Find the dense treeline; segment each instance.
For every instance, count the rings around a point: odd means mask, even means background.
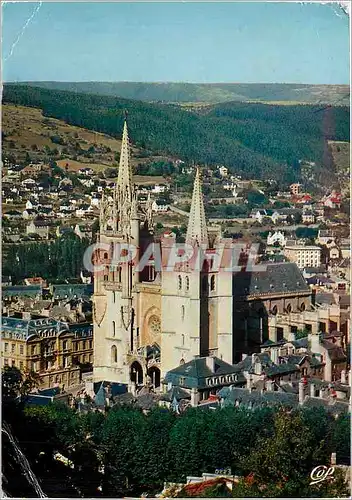
[[[48,243],[44,242],[40,242],[25,244],[12,245],[3,262],[3,274],[12,277],[14,283],[17,283],[27,277],[34,277],[38,276],[52,281],[59,280],[64,280],[70,278],[79,278],[81,270],[83,269],[83,255],[90,243],[88,239],[81,239],[74,234]]]
[[[216,103],[230,101],[246,101],[250,100],[273,101],[315,102],[326,103],[342,102],[346,104],[349,99],[349,87],[345,85],[326,85],[263,83],[256,84],[226,83],[214,83],[208,84],[177,82],[154,83],[150,82],[56,82],[45,81],[43,82],[22,82],[26,84],[44,88],[119,97],[144,101],[183,102],[188,103],[193,102]]]
[[[214,473],[216,469],[231,468],[232,474],[245,477],[233,492],[233,496],[286,497],[314,497],[339,496],[347,493],[336,470],[334,482],[325,481],[316,486],[309,486],[310,474],[315,465],[329,465],[331,452],[336,452],[338,463],[350,464],[350,418],[347,414],[336,419],[321,408],[299,410],[292,412],[267,408],[252,410],[230,407],[215,411],[189,409],[181,416],[160,407],[146,415],[139,409],[129,406],[115,406],[106,414],[91,412],[83,414],[57,403],[46,407],[17,408],[5,406],[3,418],[12,425],[13,431],[41,484],[43,491],[50,497],[70,496],[91,497],[101,496],[108,497],[139,496],[144,492],[154,496],[162,490],[164,481],[184,482],[189,475],[200,476],[203,472]],[[10,495],[23,496],[15,477],[18,471],[11,472],[7,465],[9,451],[5,449],[3,456],[4,469]],[[75,468],[70,468],[52,458],[57,451],[73,462]]]
[[[198,113],[185,110],[176,105],[153,104],[100,95],[80,94],[73,92],[43,89],[35,87],[8,84],[4,86],[3,101],[16,104],[41,108],[45,115],[61,119],[73,125],[79,126],[120,137],[125,109],[129,112],[129,122],[130,134],[135,145],[152,151],[156,154],[168,154],[177,156],[186,161],[194,161],[206,164],[226,164],[232,171],[250,178],[274,178],[284,183],[301,179],[298,160],[303,159],[315,162],[319,165],[330,166],[331,156],[326,153],[326,139],[349,140],[349,109],[345,107],[330,107],[323,109],[318,106],[271,106],[262,104],[228,103],[212,106]]]

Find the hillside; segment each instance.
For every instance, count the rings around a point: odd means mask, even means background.
[[[33,162],[43,158],[43,154],[49,157],[55,156],[55,151],[65,159],[57,160],[59,167],[63,168],[67,166],[69,171],[76,172],[81,168],[88,167],[97,172],[117,164],[117,156],[121,149],[121,140],[102,133],[71,125],[53,117],[46,118],[40,109],[10,104],[4,104],[2,108],[3,156],[14,156],[19,160],[24,159],[28,153]],[[151,155],[139,148],[132,147],[132,166],[149,161],[155,161],[166,158]]]
[[[136,148],[151,151],[156,155],[176,156],[187,162],[193,161],[209,165],[226,164],[232,172],[240,174],[247,178],[277,179],[284,183],[300,179],[299,160],[314,161],[320,168],[331,169],[332,156],[326,154],[327,140],[349,141],[349,107],[295,106],[275,106],[263,104],[226,103],[189,110],[174,105],[154,104],[117,98],[13,85],[4,85],[3,102],[39,108],[45,117],[54,117],[72,125],[120,138],[125,109],[128,113],[130,135]]]
[[[329,148],[333,159],[333,164],[335,169],[336,175],[340,185],[343,196],[349,196],[350,190],[350,142],[332,141],[328,141]]]
[[[349,85],[315,85],[293,84],[274,84],[218,83],[206,84],[174,82],[153,83],[133,82],[23,82],[23,84],[45,88],[109,96],[150,102],[193,103],[218,103],[230,101],[254,101],[288,103],[308,103],[317,104],[322,103],[333,104],[340,103],[348,106],[349,98]]]

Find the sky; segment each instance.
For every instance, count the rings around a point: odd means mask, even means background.
[[[349,84],[349,17],[336,5],[322,5],[318,3],[286,3],[238,2],[191,3],[187,2],[161,3],[119,3],[89,2],[51,3],[16,2],[2,4],[2,81],[126,81],[155,82],[174,81],[206,83],[212,82],[342,84]]]

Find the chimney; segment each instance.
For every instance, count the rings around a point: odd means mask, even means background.
[[[30,320],[31,318],[31,313],[26,311],[22,312],[22,319],[25,320]]]
[[[267,380],[265,386],[266,384],[266,390],[271,392],[274,391],[274,381],[270,380]]]
[[[172,384],[173,386],[172,382],[168,382],[167,389],[168,391],[172,389]]]
[[[206,359],[206,365],[209,370],[213,373],[215,373],[215,357],[213,356],[207,356]]]
[[[252,386],[252,375],[247,372],[246,384],[246,388],[249,390],[251,390]]]
[[[252,359],[252,364],[255,364],[256,354],[257,353],[252,353],[251,357]]]
[[[295,332],[291,331],[290,331],[288,335],[288,341],[290,342],[294,342],[296,340],[296,336]]]
[[[89,396],[93,398],[95,396],[94,391],[94,384],[92,379],[86,379],[85,382],[85,391]]]
[[[270,357],[272,362],[276,364],[278,363],[278,350],[275,348],[271,348],[270,351]]]
[[[315,397],[315,385],[316,384],[312,383],[310,385],[310,397]]]
[[[313,353],[319,353],[321,348],[320,343],[320,337],[319,333],[309,333],[308,336],[308,342],[310,349]]]
[[[336,465],[336,453],[332,453],[331,456],[331,465],[334,466]]]
[[[343,370],[341,372],[341,384],[345,384],[347,383],[346,372],[347,371]]]
[[[311,302],[314,307],[316,303],[316,290],[314,289],[312,289]]]
[[[325,395],[325,389],[323,388],[322,387],[319,391],[319,398],[323,399]]]
[[[300,381],[298,385],[299,387],[299,404],[302,405],[304,401],[304,385],[302,381]]]
[[[192,388],[191,391],[191,406],[194,407],[198,405],[199,399],[199,395],[196,388]]]

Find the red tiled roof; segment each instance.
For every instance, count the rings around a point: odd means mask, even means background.
[[[221,477],[217,478],[216,478],[196,483],[192,483],[187,485],[183,488],[183,491],[188,495],[194,497],[199,497],[207,488],[222,484],[222,485],[226,486],[226,485],[229,481],[228,479]]]

